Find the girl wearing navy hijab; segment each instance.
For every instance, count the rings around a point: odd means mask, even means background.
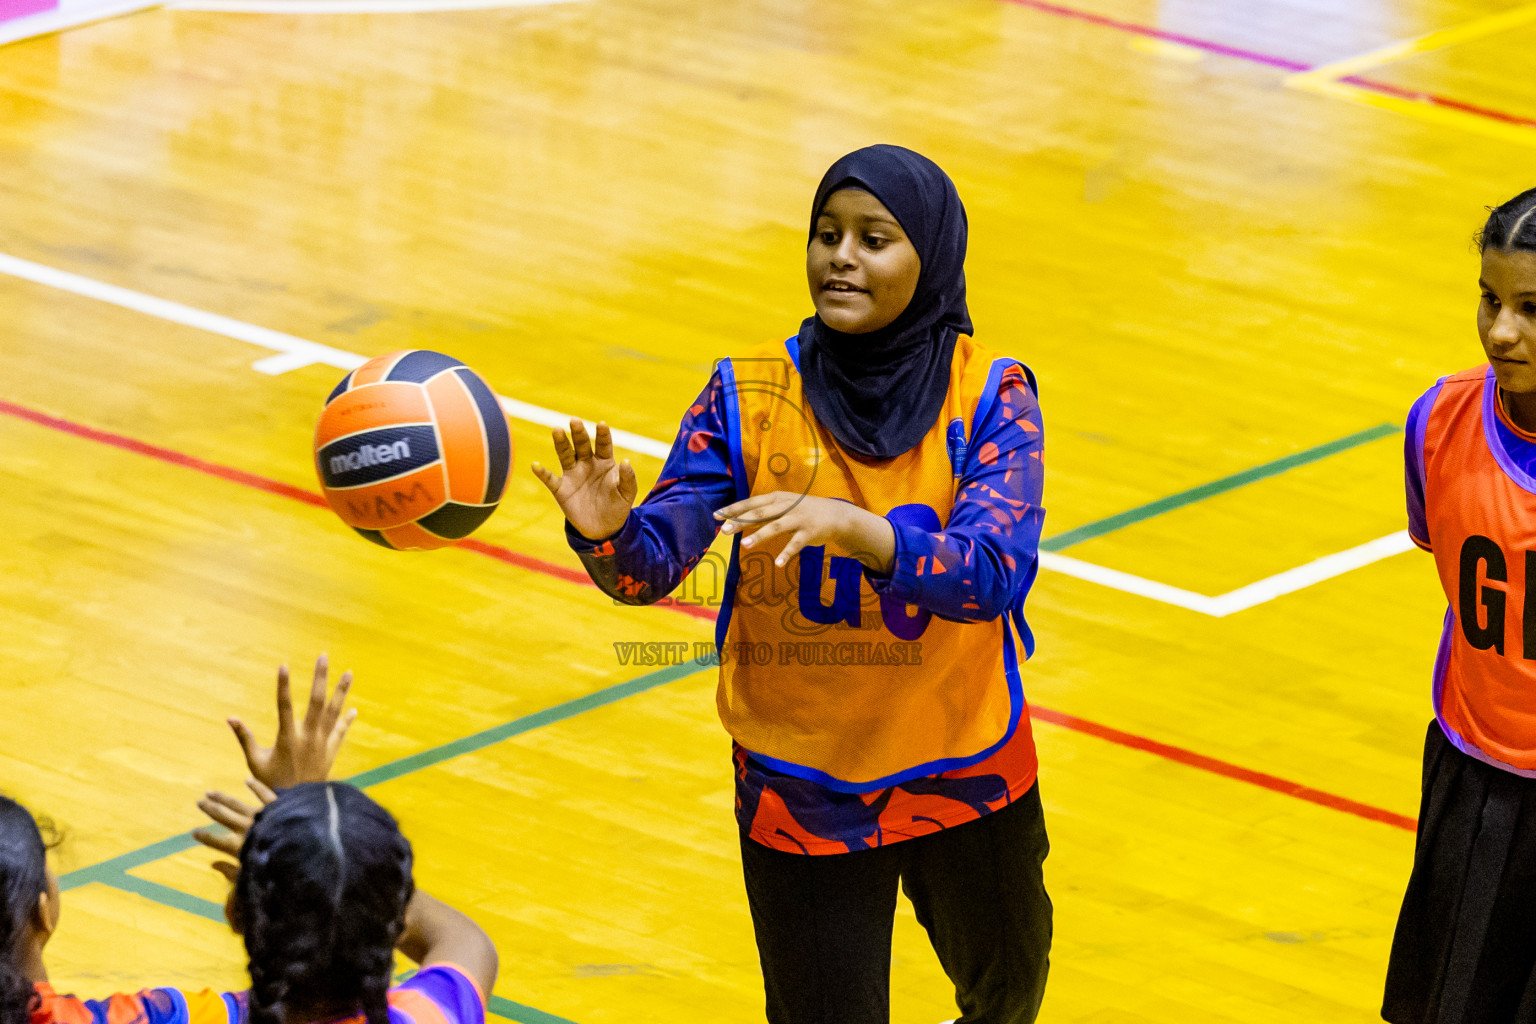
[[[684,418],[659,482],[637,507],[635,471],[614,459],[609,429],[600,422],[592,440],[579,420],[553,436],[563,475],[533,466],[567,516],[567,537],[600,588],[622,602],[648,605],[675,590],[722,531],[734,538],[717,627],[719,714],[734,741],[734,767],[744,872],[772,1024],[883,1024],[887,1021],[892,928],[898,885],[908,894],[954,986],[962,1024],[1025,1024],[1036,1019],[1047,973],[1052,917],[1041,868],[1048,849],[1021,670],[1034,645],[1022,607],[1035,575],[1043,511],[1042,429],[1032,376],[1022,362],[976,343],[965,299],[966,216],[954,184],[935,163],[905,148],[877,145],[843,157],[823,177],[813,204],[805,267],[815,312],[789,340],[721,363]]]

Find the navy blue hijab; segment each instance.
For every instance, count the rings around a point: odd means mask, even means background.
[[[936,422],[947,392],[956,337],[973,331],[965,299],[964,263],[968,230],[966,214],[953,182],[934,162],[909,149],[879,144],[847,154],[828,169],[815,194],[809,237],[815,238],[816,222],[831,194],[852,187],[873,194],[894,216],[920,256],[920,276],[911,302],[889,326],[865,334],[846,334],[830,328],[816,315],[804,321],[799,332],[800,368],[805,394],[818,421],[848,450],[872,458],[890,458],[914,448]]]

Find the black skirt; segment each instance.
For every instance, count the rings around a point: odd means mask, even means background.
[[[1393,941],[1382,1014],[1391,1024],[1536,1024],[1536,781],[1490,766],[1455,749],[1436,722],[1431,722],[1425,746],[1422,796],[1414,865]]]

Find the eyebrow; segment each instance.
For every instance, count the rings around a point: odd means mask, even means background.
[[[1515,293],[1513,297],[1518,299],[1532,297],[1536,297],[1536,291],[1530,290]],[[1485,282],[1479,279],[1479,286],[1483,291],[1492,292],[1495,290]]]
[[[898,231],[903,231],[899,222],[891,216],[878,214],[865,217],[855,217],[854,220],[861,222],[864,226],[877,225],[887,226]],[[824,218],[838,220],[830,213],[824,211],[817,216],[818,223]]]

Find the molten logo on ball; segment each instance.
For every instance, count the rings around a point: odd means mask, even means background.
[[[334,476],[348,471],[390,462],[400,459],[409,459],[411,454],[408,440],[403,439],[392,444],[365,445],[355,452],[329,457],[330,474]]]

